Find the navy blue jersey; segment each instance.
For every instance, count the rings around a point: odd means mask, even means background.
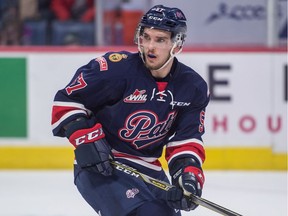
[[[61,137],[65,136],[63,127],[69,122],[83,116],[95,118],[95,122],[101,123],[108,142],[112,147],[115,158],[123,158],[156,170],[161,170],[158,159],[162,153],[163,147],[166,146],[166,158],[169,163],[180,157],[192,157],[197,159],[201,165],[205,158],[205,153],[201,136],[204,132],[204,124],[205,108],[209,101],[207,85],[201,76],[189,67],[181,63],[175,58],[171,71],[166,79],[156,81],[143,63],[138,53],[122,52],[113,53],[111,52],[92,60],[86,65],[79,68],[69,84],[63,89],[58,91],[54,100],[52,119],[53,135]]]

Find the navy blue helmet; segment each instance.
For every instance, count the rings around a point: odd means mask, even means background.
[[[184,14],[180,9],[176,8],[164,7],[166,6],[161,5],[157,5],[153,7],[145,14],[144,14],[138,26],[138,32],[136,31],[135,37],[135,41],[137,45],[137,39],[139,35],[143,32],[144,27],[153,28],[168,31],[172,33],[171,37],[176,41],[174,42],[179,42],[176,44],[182,46],[187,32],[186,18]]]

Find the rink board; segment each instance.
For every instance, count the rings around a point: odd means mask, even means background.
[[[267,148],[214,148],[208,147],[206,150],[206,160],[204,164],[204,169],[219,170],[287,170],[287,154],[283,153],[273,153],[271,149]],[[19,146],[0,146],[0,169],[72,169],[74,158],[73,147],[30,146],[21,147]],[[163,156],[162,156],[160,160],[166,170],[167,168],[167,164]]]
[[[206,110],[204,143],[207,155],[204,165],[205,169],[287,170],[287,118],[288,80],[287,49],[243,48],[234,50],[222,48],[216,49],[186,49],[178,56],[179,60],[196,70],[208,83],[211,95],[211,101]],[[54,137],[51,130],[51,111],[53,99],[56,91],[66,85],[74,73],[75,69],[109,50],[127,50],[127,47],[94,47],[86,48],[40,47],[34,48],[28,47],[20,48],[10,47],[8,48],[0,48],[0,77],[2,81],[0,97],[6,103],[0,103],[0,169],[71,169],[74,158],[72,148],[67,140]],[[130,51],[136,51],[134,46]],[[162,158],[163,165],[167,166]]]

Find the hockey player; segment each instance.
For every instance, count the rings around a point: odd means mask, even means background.
[[[52,114],[53,135],[67,138],[75,147],[75,163],[74,167],[75,183],[82,196],[99,215],[106,216],[170,216],[181,215],[181,210],[191,211],[198,206],[182,194],[186,192],[201,196],[204,180],[204,176],[201,166],[205,159],[205,153],[201,136],[204,132],[204,123],[205,109],[209,101],[207,84],[194,70],[178,61],[175,55],[181,52],[186,34],[186,19],[182,11],[177,8],[171,8],[161,5],[157,5],[152,8],[143,16],[135,33],[135,41],[138,46],[139,53],[121,52],[109,52],[102,56],[91,60],[88,64],[79,68],[69,84],[63,89],[58,91],[55,97]],[[111,167],[109,160],[119,161],[137,169],[142,172],[157,179],[169,182],[168,178],[162,168],[158,159],[161,155],[164,147],[172,182],[176,187],[167,192],[151,185],[146,185],[143,181]]]

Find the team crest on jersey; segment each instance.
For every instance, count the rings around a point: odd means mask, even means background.
[[[124,56],[118,53],[114,53],[109,55],[109,60],[112,62],[118,62],[122,60],[123,57]]]
[[[127,199],[128,198],[134,198],[136,194],[137,195],[139,192],[140,191],[136,188],[131,188],[133,189],[128,189],[126,192]]]
[[[137,149],[141,149],[146,147],[164,138],[171,128],[173,123],[176,118],[177,112],[172,112],[168,114],[167,118],[162,121],[159,121],[158,116],[154,112],[144,111],[145,110],[133,113],[125,120],[124,127],[119,130],[118,133],[119,137],[126,142],[131,144]]]
[[[108,65],[106,59],[103,57],[99,57],[95,59],[99,64],[100,68],[100,71],[107,71],[108,69]]]
[[[136,89],[133,93],[128,96],[129,97],[124,98],[124,102],[127,103],[145,103],[147,99],[147,94],[145,94],[146,92],[146,90],[140,90]]]

